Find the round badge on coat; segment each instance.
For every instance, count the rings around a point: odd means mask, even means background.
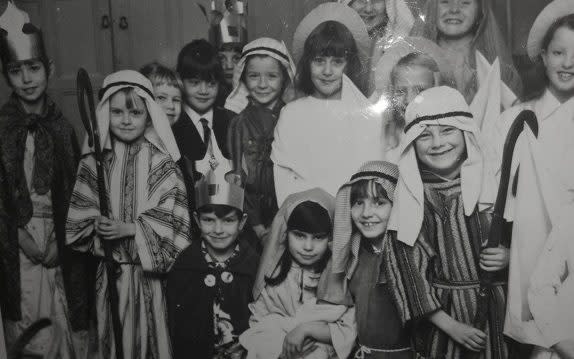
[[[213,287],[215,285],[216,281],[216,279],[214,275],[212,274],[207,274],[204,280],[205,285],[209,287]]]
[[[225,271],[221,273],[221,278],[223,282],[228,284],[232,282],[234,278],[232,274],[233,273],[227,272],[229,271]]]

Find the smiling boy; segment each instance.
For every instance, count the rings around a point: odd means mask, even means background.
[[[53,65],[46,53],[41,31],[30,23],[0,29],[0,53],[3,74],[12,91],[12,95],[0,110],[0,233],[1,271],[8,274],[0,282],[1,302],[7,342],[9,346],[21,335],[25,328],[40,318],[48,317],[58,324],[65,334],[59,353],[63,358],[75,354],[71,339],[87,340],[89,279],[86,272],[89,262],[80,254],[73,253],[65,247],[65,220],[76,171],[79,152],[73,128],[46,92]],[[27,350],[32,353],[42,353],[51,346],[53,332],[45,329],[29,343]]]
[[[237,340],[238,336],[249,327],[250,312],[247,304],[252,301],[251,293],[260,257],[248,242],[247,234],[241,232],[248,217],[242,212],[243,204],[243,190],[239,187],[223,181],[216,182],[211,172],[206,178],[199,181],[196,187],[197,210],[193,213],[201,235],[200,239],[195,241],[180,255],[168,277],[167,287],[168,295],[168,310],[174,358],[188,358],[191,349],[197,358],[240,358],[243,351]]]

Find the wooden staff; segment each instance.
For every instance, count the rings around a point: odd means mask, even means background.
[[[536,116],[531,110],[523,110],[516,118],[510,128],[504,145],[501,168],[501,176],[493,213],[493,218],[491,224],[489,235],[485,248],[496,248],[502,243],[504,237],[508,237],[512,233],[508,229],[511,224],[504,219],[504,214],[506,205],[511,173],[511,169],[515,146],[518,138],[525,128],[528,125],[536,137],[538,134],[538,124]],[[491,300],[494,277],[494,272],[480,270],[480,289],[478,297],[477,310],[473,323],[475,328],[484,330],[487,322],[489,311],[489,303]]]
[[[100,141],[99,129],[94,107],[93,92],[89,75],[85,69],[79,68],[76,81],[77,87],[77,97],[81,118],[87,134],[89,146],[93,148],[96,162],[98,192],[100,212],[103,217],[109,218],[109,206],[106,188],[102,149]],[[113,259],[112,247],[110,242],[106,240],[102,240],[105,258],[106,271],[108,279],[107,290],[108,290],[113,332],[115,343],[115,347],[116,359],[123,359],[122,325],[120,319],[118,293],[116,285],[117,276],[116,275],[117,265]],[[86,109],[86,100],[88,105],[88,109]]]

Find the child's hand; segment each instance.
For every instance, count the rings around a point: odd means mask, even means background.
[[[44,253],[40,251],[40,250],[34,240],[25,228],[18,228],[18,235],[19,245],[22,250],[28,259],[34,264],[38,264],[42,262],[44,258]]]
[[[498,271],[506,268],[509,262],[509,249],[501,245],[496,248],[487,248],[481,251],[480,258],[480,265],[481,269],[491,272],[492,271]]]
[[[315,342],[312,340],[306,340],[307,336],[306,325],[303,323],[298,326],[289,332],[286,336],[284,340],[282,353],[280,358],[287,359],[294,359],[300,357],[304,353],[308,352],[312,348],[315,346]]]
[[[59,260],[58,253],[57,243],[54,237],[51,237],[51,238],[44,253],[45,254],[44,258],[42,262],[45,267],[48,268],[52,268],[58,265]]]
[[[468,325],[452,319],[452,323],[446,331],[447,334],[455,341],[469,350],[476,352],[478,352],[485,349],[487,337],[485,333],[480,330]]]
[[[95,228],[98,235],[102,238],[108,240],[115,240],[127,237],[135,236],[135,224],[131,223],[126,223],[114,220],[109,219],[105,217],[98,217],[95,222]]]

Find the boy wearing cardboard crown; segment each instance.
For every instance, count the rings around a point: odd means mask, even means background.
[[[210,42],[217,48],[219,60],[223,69],[225,82],[223,89],[226,98],[233,88],[233,76],[235,68],[241,57],[243,48],[246,43],[247,36],[247,32],[245,20],[245,6],[244,1],[238,0],[212,0],[211,5],[212,10],[211,15],[211,25],[209,33]]]
[[[201,233],[200,240],[193,241],[191,245],[180,254],[168,277],[167,287],[168,301],[168,313],[174,358],[188,358],[191,349],[195,358],[241,358],[243,351],[238,341],[238,336],[249,327],[250,312],[248,306],[252,299],[251,293],[259,262],[259,255],[249,243],[248,234],[242,232],[247,216],[242,212],[243,204],[243,189],[227,182],[221,177],[216,177],[212,171],[196,183],[196,208],[194,216]]]
[[[73,128],[46,93],[49,78],[53,68],[46,54],[41,31],[31,24],[27,23],[22,26],[8,26],[0,31],[0,54],[3,75],[13,92],[11,96],[0,110],[0,250],[1,254],[0,271],[4,273],[0,285],[2,313],[8,346],[16,340],[28,326],[40,318],[49,317],[64,330],[64,339],[60,351],[61,357],[66,358],[75,354],[70,338],[87,340],[89,312],[87,307],[90,281],[88,276],[89,262],[83,255],[74,253],[65,247],[65,228],[66,214],[73,185],[79,156],[78,146]],[[50,347],[52,336],[51,331],[43,331],[26,347],[27,351],[41,353]],[[87,348],[85,343],[77,347]],[[73,336],[69,335],[70,330],[74,332]]]

